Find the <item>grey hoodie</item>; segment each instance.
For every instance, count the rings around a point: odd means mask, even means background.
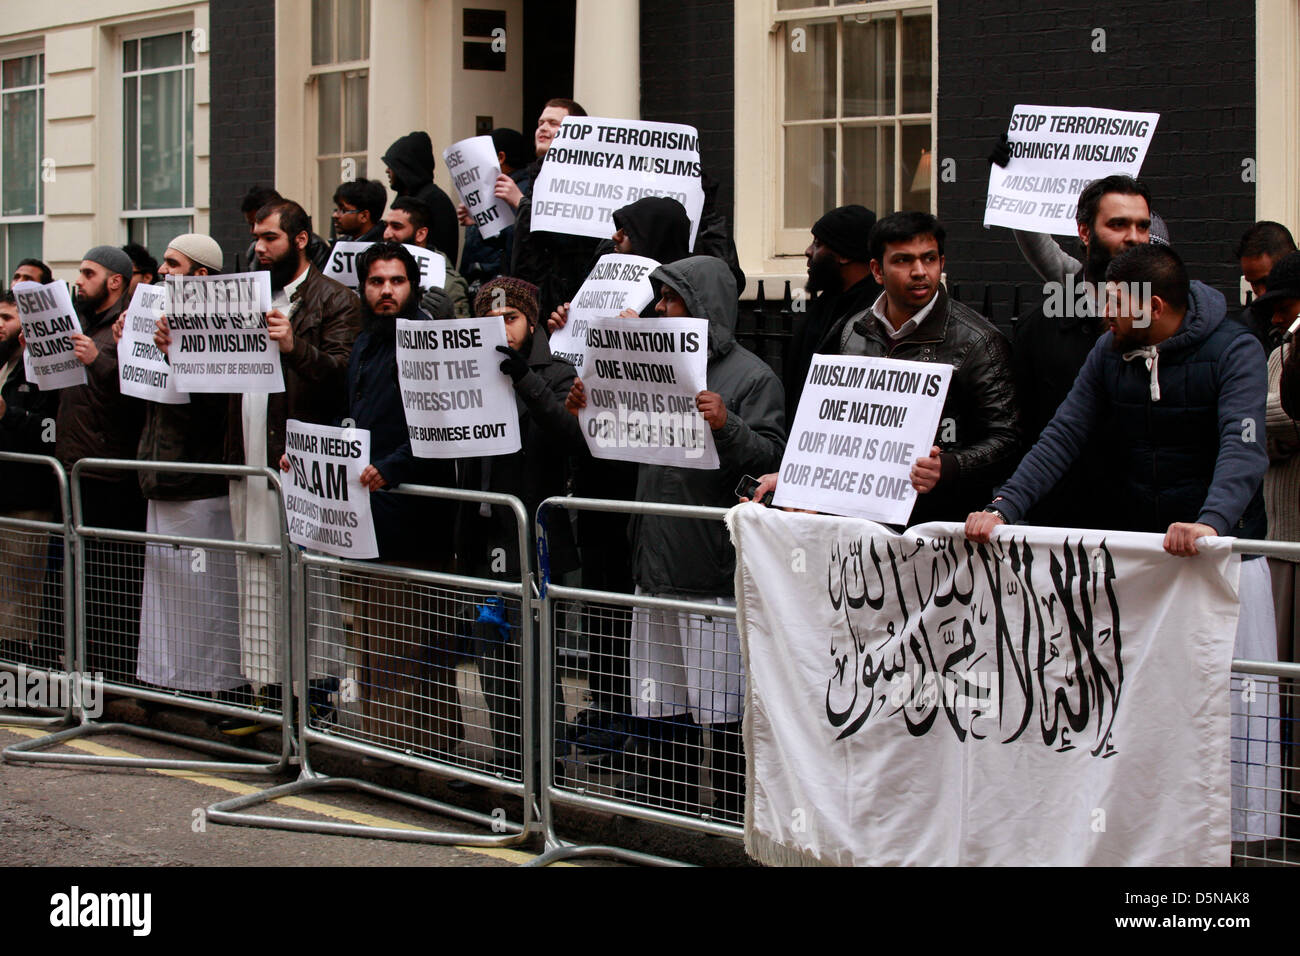
[[[706,387],[722,396],[727,408],[726,423],[713,433],[721,465],[716,470],[640,465],[636,496],[638,501],[726,507],[736,504],[735,488],[744,474],[757,476],[778,470],[787,438],[784,391],[779,379],[769,366],[734,340],[738,301],[735,279],[725,261],[709,256],[694,256],[656,269],[650,277],[676,291],[684,299],[689,315],[710,321]],[[633,547],[633,575],[635,584],[647,592],[729,597],[733,592],[734,554],[723,522],[646,516],[633,519],[630,530]]]

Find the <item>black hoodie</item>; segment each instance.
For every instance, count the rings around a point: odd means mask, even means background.
[[[459,259],[459,226],[454,205],[448,195],[433,182],[436,165],[430,136],[424,131],[414,131],[395,141],[389,148],[382,160],[393,173],[391,185],[399,196],[411,196],[424,202],[432,209],[433,221],[430,225],[430,241],[437,250],[444,253],[453,264]]]

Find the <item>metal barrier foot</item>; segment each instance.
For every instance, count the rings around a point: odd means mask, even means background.
[[[288,765],[288,755],[265,753],[152,728],[123,723],[99,723],[87,722],[59,732],[10,745],[0,755],[5,762],[14,763],[65,764],[153,769],[193,770],[204,772],[231,772],[273,775],[284,772]],[[83,737],[109,733],[129,735],[220,756],[240,758],[238,762],[144,757],[123,757],[93,754],[42,752],[47,748]]]
[[[501,818],[400,791],[355,778],[327,777],[308,770],[296,781],[259,792],[214,803],[206,809],[207,819],[218,824],[269,828],[334,835],[395,840],[443,845],[485,847],[503,847],[519,843],[531,836],[528,828]],[[395,801],[433,814],[461,820],[492,830],[493,834],[475,834],[415,828],[408,829],[329,821],[317,821],[275,816],[239,813],[240,810],[286,797],[327,790],[346,790]]]
[[[69,713],[62,713],[56,716],[38,716],[27,714],[19,715],[0,711],[0,725],[5,725],[41,728],[67,726],[73,723],[75,718]]]
[[[578,845],[561,842],[552,836],[547,838],[547,849],[535,859],[520,865],[524,867],[544,867],[564,860],[578,858],[603,858],[643,866],[690,868],[692,864],[654,855],[608,845]]]

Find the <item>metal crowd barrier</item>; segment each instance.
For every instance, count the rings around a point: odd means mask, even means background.
[[[507,508],[515,517],[518,580],[476,578],[437,570],[348,560],[302,551],[296,563],[294,644],[308,651],[296,657],[298,685],[310,690],[299,697],[300,777],[295,782],[213,804],[206,812],[210,822],[442,844],[504,846],[527,840],[537,828],[534,695],[536,666],[533,636],[534,594],[528,517],[521,502],[512,496],[423,486],[401,486],[395,494]],[[284,797],[321,790],[352,790],[490,829],[490,833],[402,829],[241,813],[248,808]],[[354,778],[329,777],[312,769],[311,752],[317,745],[421,771],[518,798],[523,807],[520,821],[508,820],[502,807],[490,815]],[[452,533],[446,527],[421,532]]]
[[[0,670],[6,674],[5,683],[14,693],[12,702],[0,695],[0,707],[10,706],[29,712],[18,714],[2,712],[0,722],[35,727],[63,726],[72,723],[81,685],[74,658],[74,623],[72,581],[72,527],[68,480],[59,462],[53,457],[15,453],[0,453],[0,463],[49,468],[54,474],[58,514],[51,513],[45,521],[39,516],[0,515]],[[28,701],[28,692],[40,688],[37,701]]]
[[[125,530],[85,524],[83,479],[87,470],[167,473],[265,479],[279,498],[279,476],[272,470],[241,466],[83,458],[71,473],[72,540],[75,572],[75,667],[95,681],[98,692],[131,697],[145,703],[178,705],[218,717],[244,718],[280,728],[279,755],[127,723],[99,721],[83,707],[74,708],[77,726],[5,748],[3,759],[14,762],[157,768],[279,774],[290,764],[293,741],[291,721],[285,720],[282,704],[258,702],[245,676],[251,656],[278,649],[283,673],[289,670],[288,563],[289,545],[283,507],[277,507],[280,527],[276,543],[239,542],[227,539]],[[81,736],[120,732],[207,753],[226,760],[199,760],[44,752]],[[262,573],[248,574],[256,564]]]
[[[741,726],[744,690],[734,604],[569,588],[543,579],[541,610],[541,809],[546,851],[528,866],[541,866],[573,857],[604,857],[640,864],[675,865],[675,861],[617,846],[575,844],[558,836],[554,810],[558,807],[583,808],[665,824],[713,836],[743,838],[744,770]],[[727,509],[553,496],[539,507],[537,518],[539,550],[545,562],[548,518],[577,511],[663,516],[722,522]]]

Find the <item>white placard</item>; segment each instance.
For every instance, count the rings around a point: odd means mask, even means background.
[[[906,524],[917,497],[909,478],[916,459],[930,455],[953,370],[951,365],[870,357],[814,355],[783,457],[773,504],[833,514],[868,518],[890,524]]]
[[[696,318],[612,319],[592,319],[587,335],[584,382],[587,404],[579,416],[582,432],[593,457],[688,468],[717,469],[719,461],[712,430],[695,406],[696,396],[707,388],[708,321]]]
[[[140,283],[137,287],[124,318],[123,333],[117,347],[120,390],[122,394],[164,404],[189,404],[189,396],[177,390],[167,359],[154,343],[157,318],[165,311],[166,291],[164,286]]]
[[[353,242],[339,241],[334,244],[324,274],[350,288],[357,289],[359,284],[356,269],[357,258],[374,243],[370,242]],[[421,269],[420,289],[425,290],[433,287],[444,288],[446,281],[447,259],[438,252],[409,244],[402,244],[412,255]]]
[[[412,453],[419,458],[441,458],[487,457],[514,453],[521,448],[518,411],[512,380],[499,369],[505,355],[496,349],[507,344],[503,319],[496,317],[425,321],[396,319],[398,377]]]
[[[82,326],[75,310],[66,284],[57,280],[48,284],[23,281],[12,286],[26,344],[25,359],[28,380],[41,390],[54,390],[86,384],[87,380],[86,368],[75,356],[71,335],[82,334]]]
[[[506,201],[494,195],[495,183],[501,172],[498,162],[497,150],[490,135],[483,135],[460,141],[444,150],[444,158],[461,199],[484,238],[492,238],[514,223],[514,211]]]
[[[360,482],[361,474],[370,462],[370,432],[366,429],[330,427],[288,419],[286,426],[286,453],[291,466],[290,473],[281,475],[281,486],[291,539],[295,544],[344,558],[365,559],[379,557],[370,503],[370,493]]]
[[[549,344],[552,355],[565,359],[574,365],[580,376],[583,372],[587,329],[593,319],[617,317],[624,309],[631,309],[639,314],[655,297],[649,275],[660,263],[650,258],[618,254],[610,254],[601,257],[571,302],[565,326],[550,335]]]
[[[875,866],[1227,866],[1232,836],[1230,741],[1238,712],[1268,713],[1265,688],[1253,704],[1229,683],[1244,566],[1227,539],[1200,539],[1198,556],[1178,559],[1163,552],[1161,535],[1027,527],[999,528],[990,545],[970,545],[959,524],[927,523],[898,534],[861,519],[795,514],[744,503],[728,515],[737,554],[737,615],[749,678],[744,713],[747,768],[746,849],[764,863]],[[1262,725],[1250,741],[1252,759],[1262,762],[1268,730]]]
[[[545,157],[532,192],[531,229],[607,239],[614,230],[612,212],[646,196],[665,196],[683,204],[691,223],[690,245],[693,250],[705,198],[700,179],[700,161],[697,129],[687,125],[607,118],[566,116]]]
[[[172,337],[169,360],[176,387],[181,392],[208,393],[276,393],[285,391],[279,347],[268,336],[266,313],[271,309],[270,275],[265,271],[249,273],[208,276],[166,275],[167,304],[165,313]]]
[[[1078,196],[1089,183],[1112,174],[1138,175],[1161,114],[1128,112],[1093,108],[1016,105],[1008,132],[1013,157],[1006,167],[991,165],[984,226],[999,225],[1031,232],[1077,235],[1075,212]]]

